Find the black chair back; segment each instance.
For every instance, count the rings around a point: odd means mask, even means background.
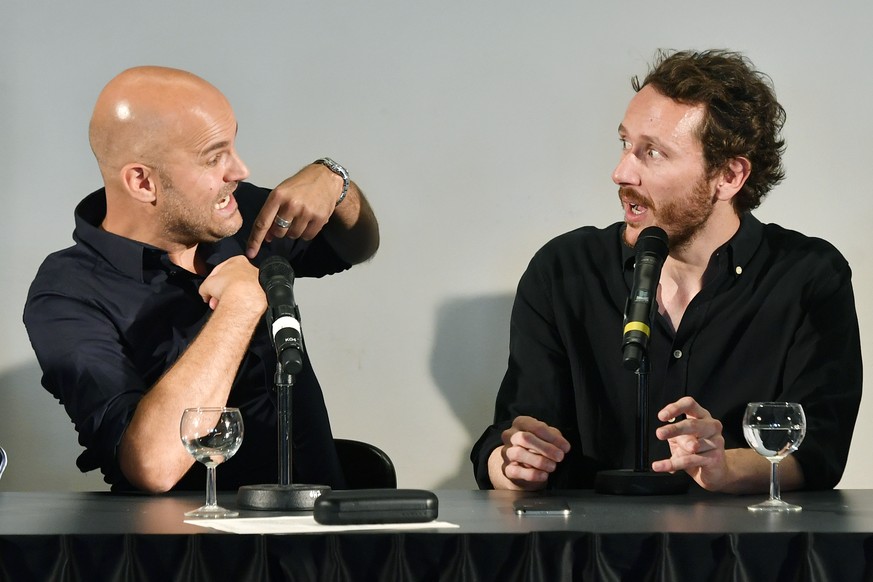
[[[334,439],[337,452],[349,489],[397,488],[396,472],[392,461],[386,453],[374,445],[360,441],[345,439]]]

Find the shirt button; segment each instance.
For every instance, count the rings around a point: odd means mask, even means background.
[[[683,356],[682,351],[677,349],[673,351],[673,356],[675,359],[679,359]]]

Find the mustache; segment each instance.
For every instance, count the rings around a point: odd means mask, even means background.
[[[219,193],[218,200],[222,199],[233,194],[238,187],[239,182],[233,182],[225,184],[220,190]]]
[[[646,196],[629,187],[620,187],[618,191],[621,202],[627,202],[632,204],[644,206],[651,209],[654,205],[653,201]]]

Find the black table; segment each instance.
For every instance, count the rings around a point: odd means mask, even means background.
[[[0,492],[0,580],[468,580],[817,580],[840,581],[870,579],[873,572],[873,490],[839,490],[824,492],[786,493],[784,498],[805,508],[796,514],[751,514],[745,507],[765,496],[728,496],[697,491],[680,496],[634,497],[599,495],[586,490],[553,493],[568,500],[573,512],[569,517],[518,517],[511,504],[520,494],[508,492],[439,491],[439,520],[459,524],[460,528],[287,535],[236,535],[183,523],[183,513],[200,505],[204,496],[191,494],[158,496],[100,493]],[[235,506],[234,494],[219,494],[220,504]],[[277,514],[243,510],[241,517],[259,517]]]

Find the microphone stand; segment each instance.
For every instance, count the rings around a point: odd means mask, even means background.
[[[638,380],[637,411],[636,436],[636,462],[634,470],[637,472],[642,472],[647,470],[649,461],[648,432],[648,358],[644,353],[640,360],[640,366],[636,373]]]
[[[291,430],[291,390],[294,384],[294,375],[286,372],[279,360],[274,377],[274,384],[277,395],[278,415],[278,465],[279,469],[278,484],[256,485],[241,486],[238,491],[237,502],[240,507],[247,509],[297,511],[310,511],[314,509],[315,500],[323,494],[330,491],[330,487],[325,485],[293,484],[291,478],[292,459]]]
[[[642,352],[639,366],[636,372],[638,383],[636,429],[636,447],[635,468],[631,470],[624,469],[599,471],[595,476],[594,490],[598,493],[624,495],[665,495],[685,493],[689,485],[689,479],[684,472],[668,473],[658,473],[650,470],[648,436],[649,432],[648,403],[648,385],[649,365],[646,350],[641,347]]]

